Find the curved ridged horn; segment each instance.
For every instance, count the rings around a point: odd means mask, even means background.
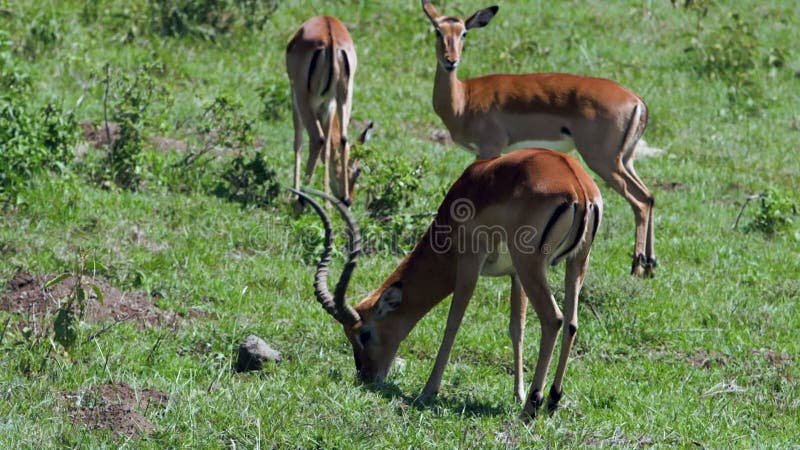
[[[360,315],[346,302],[345,293],[351,274],[355,267],[355,259],[361,250],[360,243],[360,233],[355,222],[347,209],[339,200],[318,192],[309,190],[309,192],[323,196],[334,204],[348,223],[351,233],[351,239],[350,252],[347,263],[337,284],[334,296],[330,292],[327,281],[332,249],[332,227],[329,218],[321,205],[304,192],[289,188],[293,192],[310,203],[321,219],[323,223],[325,234],[324,246],[315,276],[314,288],[316,298],[323,308],[339,322],[346,326],[351,326],[360,321]]]
[[[334,204],[343,219],[347,223],[350,241],[348,259],[337,284],[334,293],[334,299],[346,305],[346,291],[352,274],[356,266],[356,259],[362,250],[361,241],[360,230],[355,219],[347,206],[340,200],[323,192],[308,188],[304,188],[305,192],[322,197]],[[353,312],[358,318],[357,313]]]

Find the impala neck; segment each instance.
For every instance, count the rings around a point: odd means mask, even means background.
[[[428,231],[410,254],[403,260],[397,268],[384,282],[378,290],[356,307],[357,310],[370,309],[376,306],[377,300],[382,292],[390,286],[398,281],[402,283],[403,299],[400,307],[384,318],[381,322],[394,328],[400,340],[404,339],[423,316],[446,297],[453,292],[455,280],[455,262],[451,253],[437,253],[431,245]]]
[[[445,70],[440,63],[437,63],[434,85],[433,100],[434,111],[441,117],[449,117],[461,115],[464,109],[465,104],[464,83],[458,79],[456,70],[450,71]]]

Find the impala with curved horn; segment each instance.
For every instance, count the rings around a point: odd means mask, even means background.
[[[313,17],[305,22],[289,42],[286,51],[286,66],[291,85],[293,110],[295,163],[294,170],[294,188],[299,190],[300,182],[301,149],[304,128],[309,138],[309,152],[303,184],[309,184],[318,160],[322,157],[324,169],[324,189],[349,204],[353,201],[355,185],[360,171],[358,165],[350,162],[350,146],[347,135],[352,106],[353,80],[357,65],[357,59],[354,44],[344,24],[334,17]]]
[[[562,393],[562,383],[570,350],[577,332],[577,303],[587,267],[591,246],[602,216],[602,199],[597,186],[575,158],[545,149],[523,149],[489,160],[477,161],[468,167],[447,193],[433,222],[416,246],[379,288],[353,307],[348,304],[345,293],[361,247],[358,228],[348,209],[339,201],[316,191],[335,205],[348,225],[351,236],[349,257],[333,294],[328,290],[327,281],[331,250],[331,225],[323,208],[306,194],[294,191],[310,202],[322,219],[325,229],[324,249],[315,277],[315,295],[326,311],[342,324],[351,344],[359,379],[369,382],[385,379],[400,344],[420,319],[448,295],[453,295],[444,336],[431,374],[421,394],[421,400],[431,399],[437,392],[457,332],[479,276],[509,276],[512,282],[510,331],[515,361],[514,393],[520,401],[524,398],[522,348],[528,295],[540,320],[542,335],[536,370],[523,412],[533,417],[543,400],[543,388],[560,327],[564,328],[560,358],[550,393],[548,407],[555,410]],[[564,313],[556,304],[546,279],[547,267],[566,260]]]
[[[576,148],[590,168],[627,200],[634,212],[636,225],[634,254],[631,273],[638,276],[651,276],[657,264],[654,251],[654,198],[633,168],[634,152],[647,123],[648,109],[639,96],[610,80],[559,73],[542,73],[517,75],[495,74],[462,81],[457,78],[456,70],[460,62],[465,38],[469,30],[486,26],[498,11],[497,5],[478,11],[467,19],[440,15],[429,0],[422,0],[421,4],[436,33],[437,64],[434,83],[433,98],[434,110],[448,129],[454,141],[483,159],[493,157],[508,149],[532,146],[539,146],[566,152]]]

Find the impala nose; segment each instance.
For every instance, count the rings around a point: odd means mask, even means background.
[[[449,59],[445,59],[443,62],[443,68],[449,72],[455,70],[458,64],[458,61],[453,61]]]

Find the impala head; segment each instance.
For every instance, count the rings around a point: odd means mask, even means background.
[[[455,70],[459,64],[464,43],[468,30],[486,26],[498,11],[499,7],[495,6],[480,10],[475,13],[466,20],[456,17],[440,15],[429,0],[421,0],[423,10],[433,25],[437,38],[437,57],[442,68],[449,72]]]
[[[345,297],[348,284],[356,265],[356,259],[361,251],[360,233],[357,224],[346,206],[339,200],[321,192],[308,189],[307,191],[325,198],[334,204],[347,224],[350,234],[350,248],[348,260],[337,283],[333,295],[329,290],[327,281],[329,265],[331,260],[332,240],[333,233],[329,218],[322,207],[305,192],[291,190],[310,203],[322,220],[325,231],[324,249],[314,279],[315,296],[324,309],[341,325],[352,346],[355,363],[359,379],[364,382],[380,382],[386,377],[401,340],[401,334],[396,332],[391,323],[383,322],[384,318],[398,307],[402,299],[402,287],[400,283],[395,283],[374,294],[360,303],[354,308],[349,305]],[[377,296],[377,300],[369,301],[373,296]]]

